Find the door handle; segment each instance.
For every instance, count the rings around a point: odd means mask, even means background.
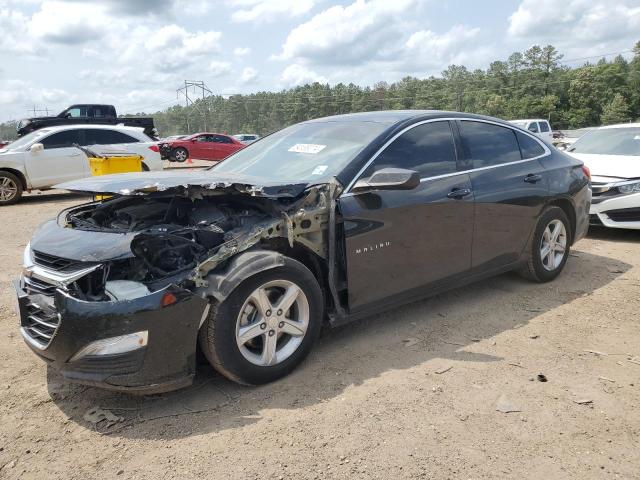
[[[528,183],[532,183],[534,184],[541,180],[542,178],[542,176],[538,174],[529,174],[525,176],[524,181]]]
[[[460,199],[469,195],[472,193],[472,189],[462,188],[453,188],[451,192],[447,194],[447,197],[453,199]]]

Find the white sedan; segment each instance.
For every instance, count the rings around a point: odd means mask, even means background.
[[[81,150],[73,146],[75,144],[87,147],[99,154],[137,154],[143,157],[142,170],[162,170],[162,163],[157,143],[145,134],[143,128],[105,125],[66,125],[40,129],[21,137],[0,150],[0,206],[14,203],[19,200],[24,190],[44,190],[56,184],[91,176],[91,173],[87,157]]]
[[[584,162],[591,172],[593,195],[590,213],[592,224],[615,228],[640,229],[640,123],[607,126],[595,129],[585,134],[568,149],[567,153]]]

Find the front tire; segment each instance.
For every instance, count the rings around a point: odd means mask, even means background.
[[[21,198],[23,191],[22,184],[19,178],[15,175],[11,173],[3,171],[0,171],[0,206],[15,204]]]
[[[323,315],[323,296],[317,281],[312,273],[302,263],[286,257],[284,266],[261,272],[245,280],[221,304],[213,305],[205,322],[199,332],[199,344],[205,356],[215,369],[228,378],[241,384],[256,385],[268,383],[287,375],[308,355],[320,332]]]
[[[548,282],[554,279],[561,273],[569,257],[571,242],[572,241],[570,223],[564,210],[558,207],[549,207],[541,215],[535,230],[527,265],[519,272],[526,278],[539,283]]]
[[[172,152],[172,157],[175,161],[180,163],[184,162],[189,158],[189,154],[187,150],[185,148],[181,147],[176,147]]]

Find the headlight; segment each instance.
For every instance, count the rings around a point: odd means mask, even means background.
[[[135,333],[98,340],[90,343],[84,347],[73,356],[70,361],[78,360],[87,356],[113,355],[120,354],[136,350],[146,346],[148,339],[148,331],[141,331]]]
[[[617,186],[618,191],[623,194],[625,194],[640,193],[640,182],[635,182],[637,183],[630,183],[622,185]]]
[[[32,252],[31,250],[30,243],[28,243],[23,253],[23,267],[27,268],[33,265]]]

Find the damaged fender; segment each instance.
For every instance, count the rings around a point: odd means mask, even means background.
[[[244,280],[258,273],[285,265],[284,255],[276,251],[260,250],[255,251],[247,251],[238,255],[231,260],[227,269],[223,272],[218,272],[210,274],[206,277],[208,283],[208,287],[201,288],[198,293],[206,297],[213,297],[219,302],[224,301],[234,289],[238,287]]]

